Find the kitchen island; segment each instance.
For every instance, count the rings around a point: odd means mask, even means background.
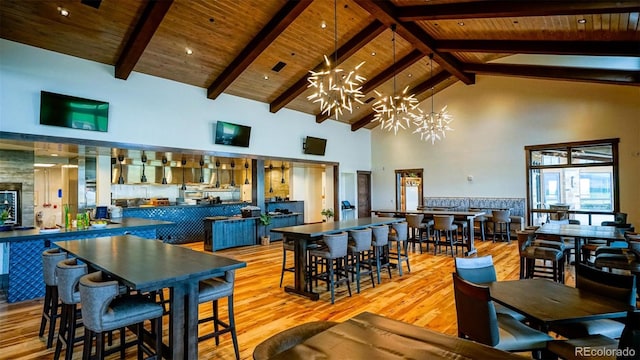
[[[9,264],[7,297],[8,302],[16,302],[43,297],[45,288],[43,277],[41,253],[47,248],[51,247],[51,243],[56,241],[82,239],[129,234],[151,239],[155,239],[159,229],[172,226],[171,222],[146,219],[130,218],[114,219],[104,226],[97,227],[91,226],[85,229],[62,229],[42,230],[34,228],[25,228],[18,230],[0,232],[0,242],[9,246],[3,262]]]

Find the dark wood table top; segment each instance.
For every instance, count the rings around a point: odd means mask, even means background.
[[[151,239],[146,239],[131,235],[104,237],[92,239],[73,240],[54,242],[57,246],[99,269],[109,273],[131,288],[141,290],[149,290],[170,287],[176,282],[193,281],[223,274],[225,271],[245,267],[246,263],[229,258],[201,252]]]
[[[466,211],[444,210],[383,210],[373,210],[373,212],[378,213],[385,213],[408,214],[414,214],[437,215],[451,215],[465,217],[475,217],[485,215],[485,211]]]
[[[588,239],[594,239],[596,238],[612,240],[624,240],[624,235],[618,228],[611,226],[596,226],[586,225],[564,224],[559,224],[547,223],[536,230],[536,234],[557,235],[557,236],[574,237]]]
[[[380,359],[427,359],[431,360],[446,359],[496,359],[522,359],[522,357],[471,341],[436,332],[425,328],[370,313],[364,312],[317,335],[272,358],[285,360],[305,359],[365,359],[369,360]]]
[[[296,237],[300,237],[311,238],[333,233],[372,226],[390,224],[403,221],[405,220],[401,218],[377,217],[371,217],[367,218],[361,218],[349,220],[302,225],[301,225],[271,229],[272,232],[282,233],[288,235],[293,235]]]
[[[630,308],[629,304],[572,287],[545,279],[522,279],[510,281],[499,281],[488,284],[490,291],[493,300],[523,314],[541,324],[560,323],[565,323],[606,318],[624,318]]]

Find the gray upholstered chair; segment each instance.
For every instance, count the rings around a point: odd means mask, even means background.
[[[511,240],[510,235],[510,226],[511,222],[510,213],[510,209],[504,210],[492,210],[493,234],[493,242],[497,241],[496,240],[496,234],[500,234],[502,240],[504,240],[504,236],[505,232],[509,244]],[[499,230],[496,229],[497,225],[499,228]]]
[[[161,304],[156,303],[144,295],[127,295],[119,296],[119,286],[117,281],[107,279],[101,271],[97,271],[80,277],[79,286],[81,305],[81,311],[85,329],[83,354],[83,358],[87,359],[91,356],[93,340],[96,337],[96,351],[95,358],[104,360],[105,352],[104,335],[108,332],[137,324],[137,347],[139,359],[143,353],[160,357],[162,344],[162,317],[164,309]],[[147,320],[151,320],[155,344],[155,348],[153,352],[144,344],[143,339],[145,331],[142,323]],[[127,344],[121,341],[120,347],[109,351],[119,350]]]
[[[376,268],[376,272],[378,284],[382,283],[381,282],[381,268],[387,268],[390,280],[392,278],[388,255],[387,257],[384,252],[388,251],[389,231],[389,225],[380,225],[378,226],[371,226],[373,237],[372,241],[372,245],[374,249],[374,253]]]
[[[58,291],[60,299],[62,303],[62,310],[57,342],[54,355],[55,360],[59,359],[63,345],[66,347],[65,360],[71,360],[73,352],[74,344],[82,340],[82,338],[76,338],[76,330],[78,325],[78,305],[80,302],[79,281],[81,277],[87,274],[87,265],[79,262],[74,258],[67,258],[58,263],[56,269],[56,274],[58,282]]]
[[[636,279],[634,275],[627,275],[610,273],[593,268],[583,264],[578,264],[576,268],[576,288],[598,294],[604,297],[623,302],[628,303],[630,309],[635,309],[636,301]],[[600,334],[612,338],[619,338],[624,327],[624,323],[611,319],[599,319],[567,324],[551,324],[550,329],[558,334],[568,338],[578,338],[590,335]]]
[[[463,244],[458,242],[457,237],[454,233],[458,231],[458,226],[453,223],[454,219],[454,215],[434,215],[434,224],[433,228],[434,240],[434,255],[440,246],[445,246],[445,253],[447,247],[451,247],[451,254],[453,258],[457,252],[457,246],[463,246]],[[442,240],[442,236],[444,233],[445,241]]]
[[[303,324],[287,329],[268,338],[256,346],[253,353],[253,360],[267,360],[303,342],[307,339],[332,327],[339,324],[335,322],[325,321],[316,321]]]
[[[362,275],[369,275],[373,287],[375,288],[375,282],[372,269],[372,263],[374,260],[372,246],[372,232],[371,228],[367,228],[363,229],[354,229],[349,231],[350,242],[349,243],[348,252],[350,256],[350,271],[355,274],[357,293],[360,293],[360,283]]]
[[[472,283],[463,279],[454,273],[453,278],[454,291],[459,337],[468,339],[509,352],[539,351],[545,349],[547,342],[553,340],[549,335],[533,329],[507,314],[496,313],[495,307],[490,295],[489,287]]]
[[[315,268],[318,268],[319,263],[326,265],[326,271],[321,273],[315,272],[310,277],[322,280],[326,282],[331,294],[331,303],[333,304],[335,300],[335,285],[345,282],[350,296],[351,294],[350,282],[347,270],[347,260],[348,234],[345,232],[335,234],[323,235],[323,242],[327,247],[309,251],[312,262],[316,264]]]
[[[405,218],[406,218],[410,232],[411,233],[408,237],[408,241],[415,246],[417,244],[420,250],[420,253],[422,253],[422,242],[426,243],[427,247],[427,251],[429,251],[429,244],[431,243],[430,236],[430,229],[434,224],[433,220],[424,221],[424,214],[406,214]],[[426,232],[426,238],[424,235]]]
[[[212,302],[212,316],[199,319],[198,324],[205,323],[211,321],[213,325],[213,332],[203,335],[199,335],[198,341],[202,341],[214,337],[216,345],[219,345],[219,339],[220,335],[230,332],[231,333],[236,359],[239,359],[239,348],[238,344],[234,312],[234,300],[235,270],[226,271],[224,277],[219,277],[207,279],[199,282],[199,304]],[[221,320],[219,315],[218,306],[219,299],[227,297],[228,323]]]
[[[395,243],[395,247],[392,248],[389,244],[389,259],[394,260],[400,276],[403,276],[402,263],[406,261],[407,271],[411,273],[408,254],[408,223],[403,221],[404,222],[395,223],[391,225],[393,231],[389,235],[389,241]]]
[[[491,255],[488,255],[480,257],[469,257],[465,258],[455,257],[455,267],[456,273],[463,279],[470,282],[478,284],[484,284],[497,281],[497,277],[495,267]],[[494,304],[496,312],[510,315],[520,321],[525,320],[525,316],[500,304]]]
[[[46,348],[51,348],[54,340],[55,330],[57,320],[60,316],[60,311],[57,281],[55,271],[57,263],[63,260],[67,257],[67,253],[58,248],[51,248],[43,251],[42,255],[43,275],[45,286],[45,295],[39,332],[39,336],[43,337],[47,321],[49,325]]]
[[[287,252],[294,253],[294,248],[295,244],[293,240],[288,240],[285,235],[282,241],[283,248],[282,257],[282,267],[281,272],[280,287],[282,287],[284,275],[285,272],[295,272],[295,266],[287,266]]]

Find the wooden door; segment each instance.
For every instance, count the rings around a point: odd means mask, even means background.
[[[357,191],[358,213],[358,218],[371,217],[371,201],[370,197],[371,189],[371,171],[357,171]]]

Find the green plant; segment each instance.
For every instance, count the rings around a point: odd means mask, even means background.
[[[329,209],[322,209],[321,214],[322,215],[328,220],[333,217],[334,217],[334,212],[332,208],[327,208]]]
[[[269,214],[263,213],[264,214],[260,214],[260,216],[259,220],[262,226],[267,226],[271,224],[272,217]]]
[[[0,224],[4,224],[4,223],[9,217],[9,213],[7,209],[5,209],[1,212],[0,213]]]

